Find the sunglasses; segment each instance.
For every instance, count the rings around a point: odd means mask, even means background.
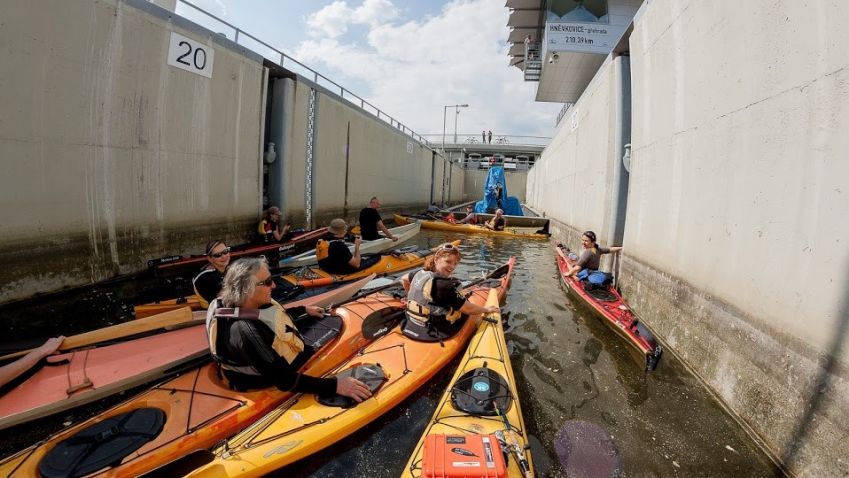
[[[232,248],[228,247],[217,253],[213,253],[207,254],[211,257],[215,258],[219,258],[225,255],[231,254],[230,253],[231,249]]]
[[[451,251],[460,250],[454,244],[450,243],[446,243],[446,244],[441,245],[439,250],[444,251]]]
[[[268,278],[262,281],[257,282],[255,286],[261,286],[270,287],[274,284],[274,280],[272,276],[269,276]]]

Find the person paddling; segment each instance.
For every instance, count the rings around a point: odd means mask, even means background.
[[[233,389],[243,391],[274,386],[283,391],[324,395],[340,394],[360,402],[372,395],[364,383],[351,377],[339,378],[321,378],[303,374],[298,371],[316,351],[310,346],[305,344],[292,318],[305,314],[314,317],[321,317],[325,311],[319,306],[302,306],[285,309],[270,297],[276,285],[264,258],[245,258],[234,262],[227,270],[221,295],[211,303],[207,315],[207,330],[211,353]]]
[[[368,207],[362,209],[359,216],[360,231],[363,240],[375,240],[383,238],[378,231],[382,231],[385,236],[393,241],[399,240],[384,224],[378,210],[381,204],[377,197],[372,197]]]
[[[402,284],[406,292],[407,299],[406,314],[407,322],[404,328],[404,333],[409,335],[412,330],[413,335],[422,340],[432,339],[439,340],[451,336],[459,330],[469,315],[497,312],[500,308],[492,306],[488,307],[480,306],[466,299],[460,292],[461,281],[451,276],[461,260],[459,249],[450,242],[439,247],[433,255],[427,257],[423,269],[417,272],[412,272],[402,277]]]
[[[486,222],[484,225],[485,228],[495,231],[503,231],[506,227],[507,223],[505,218],[503,216],[503,209],[497,209],[494,216],[491,220]]]
[[[466,216],[461,220],[456,222],[459,224],[469,224],[474,225],[478,224],[478,218],[471,205],[468,205],[465,207],[466,211]]]
[[[230,262],[231,257],[230,254],[231,249],[222,240],[213,240],[206,245],[205,254],[208,262],[194,278],[192,283],[195,294],[197,296],[202,307],[206,308],[213,299],[216,298],[221,290],[225,271]]]
[[[607,248],[600,247],[596,242],[596,234],[592,231],[585,231],[581,237],[582,251],[579,256],[577,261],[564,276],[568,277],[579,274],[582,271],[587,271],[577,276],[581,280],[590,273],[599,269],[601,256],[610,253],[622,251],[622,246],[615,246]]]

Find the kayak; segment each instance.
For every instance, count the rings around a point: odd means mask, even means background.
[[[230,389],[220,375],[217,364],[209,363],[163,382],[110,409],[95,417],[63,430],[16,454],[0,461],[0,477],[57,476],[138,476],[199,450],[205,450],[262,416],[294,394],[273,388],[239,392]],[[317,347],[319,351],[304,365],[303,372],[315,376],[324,375],[382,333],[403,313],[396,298],[376,292],[334,309],[332,315],[316,320],[313,326],[303,326],[302,334],[305,341]],[[91,453],[89,458],[77,463],[75,470],[64,469],[77,461],[78,456],[67,456],[86,435],[100,437],[100,443],[107,447],[108,460],[98,460],[98,453]],[[134,440],[126,440],[122,434],[113,433],[119,423],[129,422],[137,427]],[[346,286],[351,296],[372,278],[368,277]],[[328,294],[309,298],[310,305],[328,306]],[[154,428],[142,434],[148,426]],[[85,447],[81,452],[90,453]]]
[[[263,255],[272,260],[276,260],[282,257],[314,247],[317,240],[327,233],[327,227],[296,233],[287,241],[279,243],[265,244],[248,243],[231,246],[231,260],[246,257]],[[196,273],[207,261],[206,255],[175,256],[177,255],[148,260],[148,269],[160,274]]]
[[[399,215],[395,214],[394,219],[397,224],[408,224],[417,222],[421,223],[421,227],[425,229],[439,230],[458,233],[466,233],[485,234],[510,237],[518,237],[530,239],[547,239],[549,235],[525,232],[509,227],[502,231],[496,231],[488,229],[480,225],[460,224],[456,224],[445,221],[422,219],[417,219],[412,217]]]
[[[84,349],[46,357],[46,364],[21,383],[0,397],[0,430],[9,427],[88,403],[124,390],[174,374],[191,364],[197,365],[209,357],[209,347],[203,324],[159,334],[105,346]]]
[[[557,245],[555,247],[557,262],[560,273],[561,282],[567,289],[575,293],[582,301],[596,312],[610,328],[625,340],[644,362],[646,370],[650,371],[655,369],[662,354],[662,347],[657,342],[652,333],[637,317],[615,288],[611,284],[605,287],[587,290],[581,280],[573,276],[564,276],[577,260],[577,256],[570,252],[568,248]]]
[[[192,310],[197,311],[205,310],[196,295],[191,296],[138,305],[134,306],[134,312],[137,319],[181,308],[188,307]],[[317,295],[314,290],[306,291],[287,282],[283,283],[278,279],[276,288],[272,290],[272,297],[281,304],[289,304],[293,299],[306,300],[311,296]],[[339,286],[342,282],[337,282],[329,285],[326,289],[333,290]],[[344,295],[344,291],[339,292]]]
[[[292,284],[307,288],[325,286],[357,279],[368,274],[376,274],[381,277],[421,266],[425,261],[426,257],[434,253],[440,246],[430,249],[416,250],[414,245],[409,248],[402,248],[395,252],[381,254],[376,262],[370,266],[350,274],[331,274],[321,269],[317,266],[304,267],[280,278]],[[451,243],[458,247],[461,241],[455,241]]]
[[[500,314],[495,312],[481,321],[446,391],[402,473],[402,477],[441,476],[468,476],[447,472],[473,468],[500,471],[491,476],[526,478],[533,476],[533,468],[514,375],[511,365]],[[490,290],[487,305],[498,305],[498,299],[494,290]]]
[[[360,254],[370,254],[379,253],[390,249],[416,236],[420,230],[420,224],[410,224],[389,229],[393,236],[397,237],[398,241],[393,241],[387,238],[383,238],[370,241],[363,240],[360,247]],[[302,253],[302,254],[282,259],[279,264],[280,267],[301,267],[317,264],[317,258],[314,250]],[[354,248],[354,244],[350,244],[349,249],[353,254]]]
[[[360,350],[358,354],[335,369],[330,375],[352,376],[366,383],[373,391],[372,397],[358,404],[344,397],[317,397],[311,394],[302,394],[294,397],[211,451],[207,458],[208,462],[186,476],[194,477],[250,477],[263,475],[319,451],[356,431],[399,404],[429,380],[462,351],[478,327],[481,316],[472,316],[467,319],[455,334],[440,341],[420,341],[411,339],[398,327]],[[516,258],[511,258],[509,262],[499,269],[501,273],[499,278],[481,279],[484,283],[467,289],[473,302],[483,306],[493,287],[498,301],[503,304]]]

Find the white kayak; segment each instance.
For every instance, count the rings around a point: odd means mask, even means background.
[[[389,229],[393,236],[397,237],[399,241],[393,241],[385,237],[380,239],[369,241],[362,241],[360,248],[360,255],[380,253],[396,247],[402,243],[414,237],[420,232],[421,223],[413,223]],[[315,251],[311,250],[301,254],[282,259],[279,263],[279,267],[290,268],[308,266],[317,264]],[[348,248],[353,252],[355,246],[351,243]]]

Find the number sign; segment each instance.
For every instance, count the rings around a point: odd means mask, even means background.
[[[196,41],[173,32],[171,32],[170,44],[167,59],[167,64],[178,68],[210,78],[212,77],[214,54],[214,50],[210,47]]]

